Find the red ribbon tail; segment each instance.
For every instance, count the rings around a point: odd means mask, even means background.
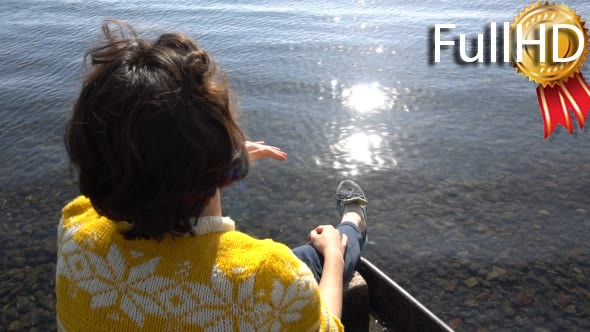
[[[590,109],[590,88],[584,79],[581,73],[579,73],[565,83],[558,83],[561,92],[566,99],[568,110],[572,109],[575,116],[577,118],[580,129],[583,129],[586,120]]]
[[[581,129],[583,129],[590,110],[590,87],[586,82],[581,73],[579,73],[565,83],[561,82],[556,83],[553,87],[545,87],[539,86],[537,89],[537,95],[542,117],[544,122],[544,130],[545,138],[549,137],[556,127],[560,124],[566,128],[573,135],[573,128],[572,121],[569,110],[572,110],[576,118]]]
[[[537,89],[537,95],[542,117],[544,122],[544,137],[548,138],[558,125],[559,123],[566,128],[571,133],[573,133],[573,128],[571,118],[568,112],[569,107],[568,107],[567,102],[562,93],[559,85],[555,85],[554,87],[545,87],[539,86]]]

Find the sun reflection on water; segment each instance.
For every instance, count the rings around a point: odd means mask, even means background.
[[[357,133],[347,138],[341,143],[349,153],[350,157],[354,160],[361,162],[368,163],[372,163],[372,156],[371,149],[378,149],[380,146],[382,140],[381,137],[375,134],[369,135],[362,133]]]
[[[377,82],[374,82],[370,84],[361,84],[353,85],[352,87],[343,89],[342,92],[343,104],[361,113],[383,108],[387,106],[388,98]]]
[[[397,166],[397,161],[391,156],[387,156],[387,162],[382,158],[383,154],[383,139],[380,135],[373,133],[369,133],[357,132],[348,136],[345,130],[342,134],[341,139],[335,144],[331,146],[332,154],[340,156],[337,160],[332,160],[332,167],[342,172],[346,175],[354,176],[361,170],[378,170],[385,167]]]
[[[391,135],[390,127],[384,124],[366,126],[365,121],[367,117],[378,117],[389,118],[395,114],[381,112],[385,110],[395,110],[409,112],[409,108],[405,103],[405,96],[410,94],[410,90],[403,87],[387,87],[380,85],[377,81],[366,83],[347,84],[333,77],[331,80],[323,81],[320,87],[320,100],[329,99],[354,112],[348,120],[338,120],[324,124],[324,133],[330,143],[329,147],[330,151],[326,158],[318,157],[315,161],[317,165],[328,166],[346,176],[353,176],[366,172],[398,167],[398,162],[395,155],[391,149]],[[380,46],[375,52],[383,52]]]

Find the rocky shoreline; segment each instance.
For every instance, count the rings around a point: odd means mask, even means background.
[[[70,197],[74,191],[62,194],[50,188],[31,187],[24,191],[16,192],[9,192],[3,191],[0,203],[3,220],[1,225],[0,240],[2,251],[0,258],[0,305],[2,314],[0,316],[0,331],[56,331],[55,314],[55,294],[56,230],[61,205],[66,197]]]

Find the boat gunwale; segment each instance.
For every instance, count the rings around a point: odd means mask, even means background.
[[[382,295],[382,289],[372,289],[371,284],[373,280],[378,279],[380,283],[387,285],[392,291],[392,295],[398,303],[404,302],[404,305],[409,307],[413,317],[402,317],[403,315],[392,317],[385,316],[381,318],[392,325],[394,330],[400,330],[404,331],[408,330],[408,326],[418,327],[410,322],[412,318],[417,319],[422,319],[423,321],[417,323],[425,323],[436,330],[435,331],[450,332],[454,331],[438,317],[403,288],[368,260],[362,256],[357,270],[366,281],[369,289],[369,298],[372,309],[379,314],[381,312],[375,307],[375,303]],[[433,331],[432,329],[426,329],[429,331]],[[418,331],[422,330],[418,328]]]

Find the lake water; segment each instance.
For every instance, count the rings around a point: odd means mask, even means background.
[[[368,219],[371,244],[363,254],[454,328],[467,331],[527,330],[532,331],[589,330],[590,322],[590,132],[576,128],[572,137],[562,126],[545,141],[534,85],[516,75],[510,65],[457,66],[450,50],[444,50],[441,64],[429,65],[428,31],[437,23],[455,23],[458,27],[447,37],[484,32],[490,21],[508,22],[529,2],[483,1],[255,1],[56,1],[4,0],[0,3],[0,171],[0,330],[54,330],[54,293],[55,231],[62,206],[77,194],[62,143],[63,125],[80,85],[83,52],[96,41],[102,19],[115,18],[130,21],[144,37],[172,30],[186,32],[209,50],[226,70],[240,101],[240,119],[250,138],[279,146],[289,154],[288,162],[262,161],[253,167],[250,178],[223,192],[224,213],[236,220],[239,229],[259,237],[271,237],[292,246],[305,242],[307,232],[317,224],[338,222],[332,194],[341,179],[353,178],[364,187],[370,201]],[[584,18],[590,19],[589,1],[567,1]]]

